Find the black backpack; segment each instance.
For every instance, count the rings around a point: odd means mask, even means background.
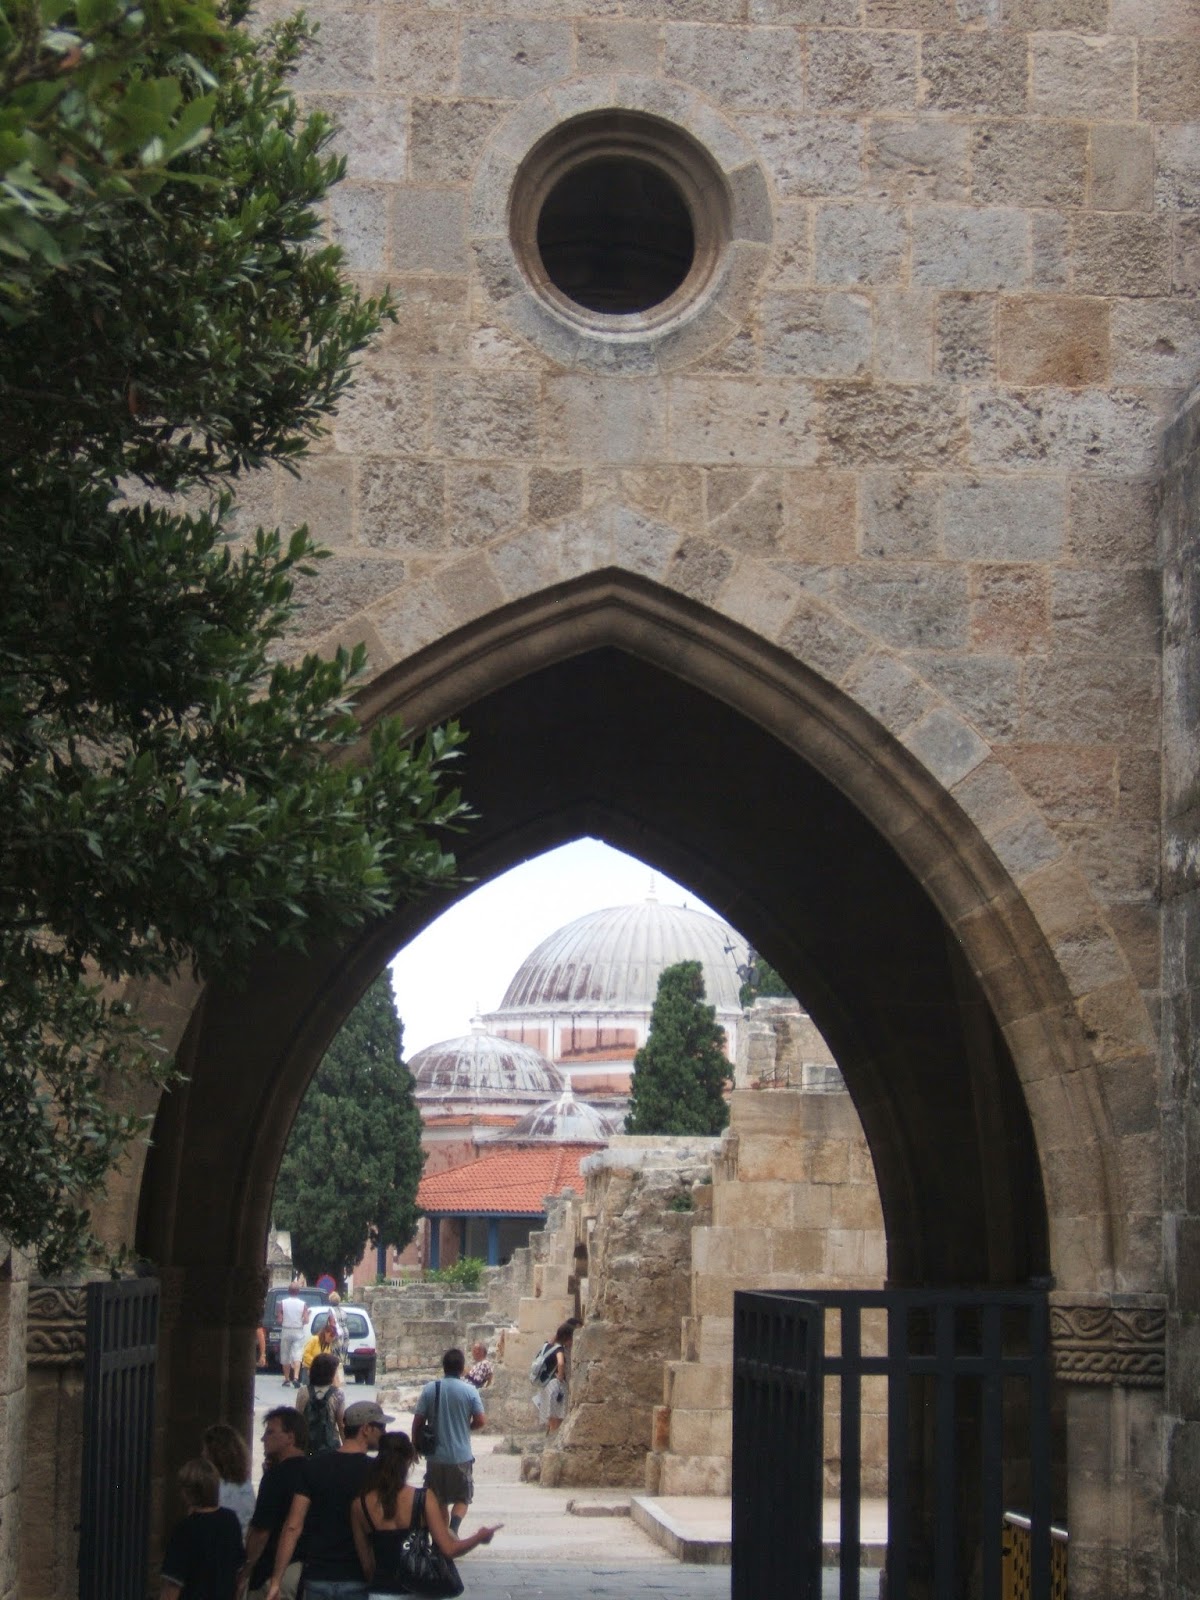
[[[334,1412],[333,1397],[335,1393],[335,1386],[330,1386],[320,1398],[310,1389],[308,1403],[304,1413],[309,1428],[308,1455],[312,1456],[327,1450],[338,1450],[341,1445]]]

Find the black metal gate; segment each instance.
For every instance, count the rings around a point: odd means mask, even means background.
[[[144,1600],[146,1584],[159,1301],[159,1284],[154,1278],[88,1284],[83,1407],[84,1425],[79,1556],[79,1600]]]
[[[887,1397],[887,1530],[886,1589],[890,1600],[1001,1600],[1005,1511],[1019,1511],[1029,1518],[1029,1597],[1048,1600],[1051,1594],[1051,1436],[1048,1308],[1040,1291],[913,1290],[756,1292],[735,1294],[733,1600],[771,1592],[756,1581],[757,1544],[786,1538],[811,1564],[814,1535],[819,1559],[822,1472],[822,1398],[825,1378],[840,1385],[840,1600],[860,1600],[863,1380],[885,1377]],[[744,1510],[739,1542],[739,1491],[756,1493],[762,1484],[774,1484],[774,1503],[760,1525]],[[817,1594],[807,1564],[801,1576],[776,1593]],[[804,1403],[800,1417],[781,1369],[791,1361]],[[769,1416],[774,1396],[781,1397],[788,1420]]]
[[[821,1590],[823,1417],[821,1367],[824,1311],[807,1299],[766,1293],[740,1292],[735,1295],[734,1340],[732,1496],[732,1600],[755,1600],[772,1595],[789,1600],[819,1600]]]

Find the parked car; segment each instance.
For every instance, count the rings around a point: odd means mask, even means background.
[[[357,1383],[375,1384],[377,1363],[376,1335],[368,1310],[358,1306],[342,1305],[340,1309],[347,1329],[346,1352],[343,1365],[347,1375],[352,1375]],[[313,1332],[318,1333],[329,1313],[325,1310],[314,1312],[311,1322]]]
[[[266,1335],[267,1370],[280,1372],[280,1323],[278,1319],[279,1304],[290,1292],[287,1286],[271,1288],[267,1293],[262,1322]],[[314,1287],[301,1287],[296,1293],[311,1307],[328,1305],[328,1292]]]

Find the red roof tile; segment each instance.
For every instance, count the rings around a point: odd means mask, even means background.
[[[565,1145],[517,1147],[491,1152],[475,1160],[424,1178],[418,1188],[417,1203],[424,1211],[454,1215],[506,1214],[539,1216],[544,1213],[544,1197],[559,1194],[569,1187],[582,1195],[585,1185],[580,1173],[580,1162],[588,1155],[596,1153],[595,1145]]]

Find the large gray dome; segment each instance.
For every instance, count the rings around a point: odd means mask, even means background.
[[[658,981],[664,969],[687,959],[702,962],[707,1000],[721,1011],[741,1011],[736,963],[744,954],[744,942],[711,916],[690,908],[664,905],[652,897],[644,902],[590,913],[557,930],[537,946],[516,972],[494,1017],[521,1011],[541,1012],[568,1007],[573,1011],[607,1012],[651,1007],[656,997]]]
[[[431,1045],[415,1053],[407,1064],[414,1080],[416,1097],[421,1102],[470,1096],[475,1099],[542,1103],[561,1093],[566,1084],[562,1074],[544,1055],[533,1047],[490,1034],[478,1023],[468,1035]]]
[[[518,1141],[542,1140],[563,1143],[606,1145],[614,1131],[614,1123],[611,1117],[576,1099],[569,1086],[558,1099],[528,1111],[504,1136],[505,1140]]]

